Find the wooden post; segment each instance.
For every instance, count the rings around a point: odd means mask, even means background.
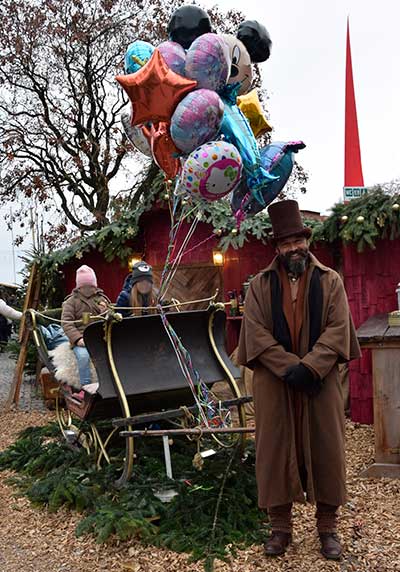
[[[25,313],[28,308],[37,308],[39,300],[41,281],[36,262],[32,266],[26,295],[23,310],[23,315],[20,326],[19,334],[20,350],[13,377],[8,398],[4,406],[4,410],[10,410],[13,404],[18,408],[19,401],[24,369],[26,362],[30,333],[26,325]]]
[[[361,473],[361,477],[377,477],[400,478],[400,386],[398,381],[400,376],[400,327],[389,327],[387,314],[381,314],[370,318],[359,328],[357,335],[361,346],[372,350],[374,397],[374,416],[375,448],[374,463]]]

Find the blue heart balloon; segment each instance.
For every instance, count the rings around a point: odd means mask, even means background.
[[[301,141],[293,142],[274,142],[260,150],[260,156],[263,167],[268,173],[275,176],[275,180],[266,183],[261,192],[262,194],[263,204],[254,198],[245,178],[243,178],[240,184],[232,195],[231,202],[231,207],[237,219],[238,224],[248,216],[254,215],[261,211],[273,201],[279,194],[287,183],[293,169],[294,161],[294,153],[301,149],[305,148],[305,144]]]

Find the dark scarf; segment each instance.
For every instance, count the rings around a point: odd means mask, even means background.
[[[293,352],[290,330],[283,309],[282,292],[281,283],[277,272],[273,271],[270,274],[273,332],[274,338],[284,347],[287,352]],[[319,268],[315,267],[311,277],[308,297],[309,313],[309,352],[311,350],[320,336],[321,332],[323,297],[322,289],[320,281],[321,276],[321,272]]]

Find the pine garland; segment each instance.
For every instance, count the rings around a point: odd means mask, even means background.
[[[367,247],[374,249],[377,241],[381,239],[397,239],[400,235],[400,194],[387,194],[379,187],[375,187],[359,198],[352,200],[346,204],[342,203],[335,205],[330,216],[314,230],[313,240],[318,241],[324,240],[330,243],[340,240],[347,244],[354,243],[360,253]]]
[[[36,261],[40,266],[43,279],[41,301],[55,307],[63,300],[56,299],[57,293],[63,291],[59,286],[61,278],[59,268],[73,258],[81,259],[83,254],[93,249],[103,253],[107,262],[117,258],[125,265],[132,251],[131,242],[137,235],[140,227],[140,219],[143,213],[149,211],[154,203],[158,201],[166,206],[166,191],[162,177],[157,176],[145,198],[136,203],[134,210],[120,214],[118,219],[111,224],[94,233],[75,242],[67,248],[45,255],[34,255],[24,261],[29,266]],[[303,222],[313,230],[312,240],[316,242],[326,242],[331,243],[340,240],[346,244],[355,243],[359,252],[367,247],[374,248],[377,240],[385,238],[393,239],[400,236],[400,194],[387,194],[380,187],[376,187],[358,199],[353,200],[346,204],[340,203],[333,207],[332,214],[323,221],[305,218]],[[222,199],[218,201],[201,203],[192,216],[200,215],[202,220],[210,225],[219,238],[219,247],[225,252],[229,247],[240,249],[251,237],[266,243],[271,232],[271,225],[267,210],[245,220],[238,231],[228,200]],[[189,204],[181,208],[190,211],[194,207]]]

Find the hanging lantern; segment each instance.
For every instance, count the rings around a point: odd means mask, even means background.
[[[213,251],[213,264],[216,266],[223,266],[224,264],[224,256],[223,252],[217,249],[216,249],[214,250]]]
[[[134,253],[129,257],[128,262],[128,267],[130,272],[131,272],[134,265],[135,264],[141,261],[142,259],[143,258],[141,253]]]

